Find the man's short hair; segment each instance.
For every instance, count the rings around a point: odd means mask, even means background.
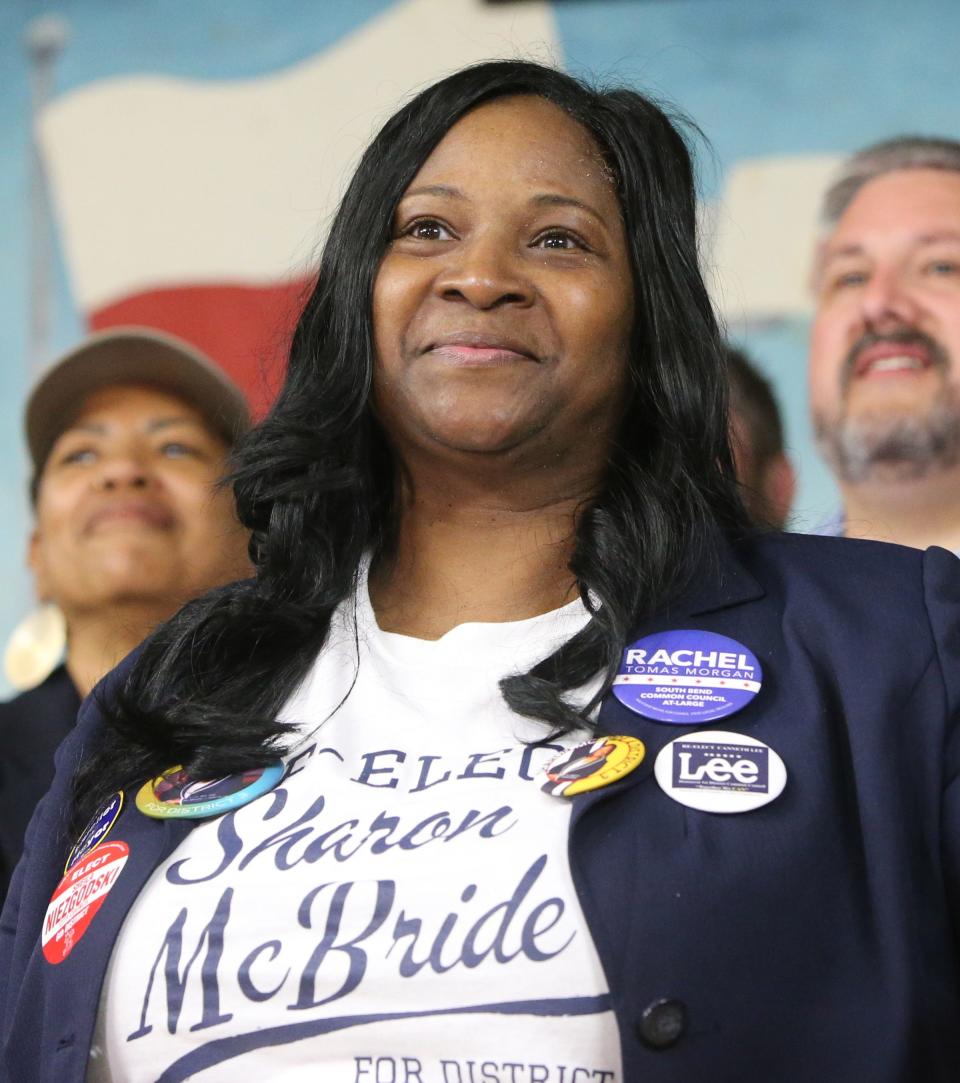
[[[750,361],[744,351],[728,346],[727,355],[731,410],[742,419],[745,430],[758,465],[763,466],[774,457],[784,452],[783,426],[780,411],[770,383]]]
[[[905,135],[878,142],[861,149],[846,160],[839,174],[825,193],[821,208],[821,225],[829,229],[835,225],[863,186],[880,176],[895,171],[914,169],[933,169],[960,173],[960,142],[946,138]]]

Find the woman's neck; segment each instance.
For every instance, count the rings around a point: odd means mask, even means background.
[[[81,696],[86,696],[100,679],[151,633],[158,624],[171,615],[169,604],[162,606],[139,602],[128,605],[112,605],[108,609],[68,614],[68,638],[66,666],[72,680]]]
[[[383,630],[434,640],[464,621],[500,622],[525,619],[559,607],[577,597],[578,587],[568,565],[575,545],[576,513],[588,495],[535,494],[516,485],[507,491],[500,486],[464,485],[461,478],[454,492],[435,484],[418,486],[414,493],[407,486],[401,510],[397,542],[392,552],[377,560],[370,574],[370,596],[379,625]]]

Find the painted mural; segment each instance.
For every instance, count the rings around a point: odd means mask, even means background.
[[[0,55],[6,86],[0,101],[0,205],[5,243],[0,248],[0,382],[0,510],[5,526],[0,547],[7,582],[0,596],[0,643],[32,602],[23,556],[30,523],[19,413],[35,373],[88,329],[140,322],[172,331],[203,347],[244,386],[257,409],[264,409],[276,384],[290,325],[345,177],[370,134],[404,97],[448,70],[492,56],[532,56],[598,80],[633,83],[693,117],[709,141],[700,148],[705,253],[716,303],[731,333],[775,380],[801,481],[793,523],[802,530],[828,515],[835,494],[814,452],[806,416],[805,350],[809,305],[806,285],[820,193],[841,156],[868,141],[909,131],[960,136],[954,46],[960,39],[960,6],[952,0],[913,0],[908,21],[898,0],[600,0],[181,0],[11,0],[0,8]]]

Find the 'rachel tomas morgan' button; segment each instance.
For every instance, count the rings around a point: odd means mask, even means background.
[[[612,688],[614,696],[630,710],[655,722],[688,726],[699,725],[731,715],[746,706],[761,690],[763,675],[758,659],[744,644],[723,635],[698,629],[675,629],[652,634],[631,644],[624,650],[620,667]]]

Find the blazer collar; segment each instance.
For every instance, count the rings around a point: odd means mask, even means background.
[[[647,624],[652,627],[661,627],[685,616],[694,616],[727,608],[760,599],[765,596],[765,590],[744,564],[740,552],[749,546],[749,541],[734,543],[723,540],[716,546],[715,551],[703,560],[692,578],[679,592],[674,600],[648,621],[644,621],[636,632],[641,635]]]

